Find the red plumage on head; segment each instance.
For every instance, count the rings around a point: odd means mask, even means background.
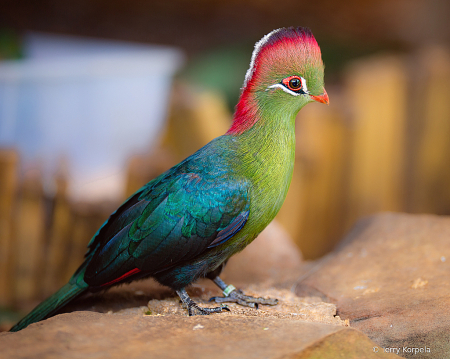
[[[302,62],[317,63],[321,63],[321,54],[319,46],[311,31],[307,28],[299,27],[291,27],[287,28],[282,28],[275,30],[263,37],[260,41],[255,44],[255,48],[253,52],[250,67],[246,73],[243,90],[255,83],[261,73],[268,70],[276,63],[281,64],[286,63],[286,65]]]
[[[292,68],[298,68],[302,66],[317,66],[322,64],[320,49],[312,33],[308,28],[298,27],[290,27],[275,30],[265,36],[259,41],[255,45],[251,60],[250,66],[246,74],[239,102],[236,107],[233,123],[227,134],[239,134],[250,128],[257,120],[257,105],[250,94],[256,90],[265,88],[262,80],[265,73]]]

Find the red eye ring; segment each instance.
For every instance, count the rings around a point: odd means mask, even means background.
[[[303,86],[303,82],[301,77],[295,75],[286,78],[282,80],[282,84],[292,91],[297,92],[301,90]]]

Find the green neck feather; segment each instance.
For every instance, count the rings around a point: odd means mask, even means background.
[[[295,156],[295,117],[300,108],[295,111],[277,108],[273,106],[260,106],[259,117],[252,127],[235,137],[239,144],[239,152],[240,160],[235,164],[237,172],[243,174],[253,182],[253,193],[251,193],[251,202],[249,226],[250,233],[258,233],[268,225],[279,211],[284,201],[292,178]]]

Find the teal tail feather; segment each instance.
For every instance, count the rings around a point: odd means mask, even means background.
[[[14,326],[10,330],[10,332],[16,332],[23,329],[29,325],[47,318],[53,314],[62,307],[69,302],[75,298],[83,293],[88,287],[87,285],[79,285],[82,283],[73,283],[75,284],[68,283],[51,296],[45,300],[41,303],[35,308],[26,316]]]

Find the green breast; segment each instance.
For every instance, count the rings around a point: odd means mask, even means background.
[[[237,145],[237,160],[233,162],[232,167],[251,181],[252,185],[250,195],[250,212],[248,221],[239,236],[245,246],[256,237],[273,219],[280,209],[285,199],[292,178],[295,156],[295,118],[281,119],[265,123],[261,120],[249,130],[235,138]]]

